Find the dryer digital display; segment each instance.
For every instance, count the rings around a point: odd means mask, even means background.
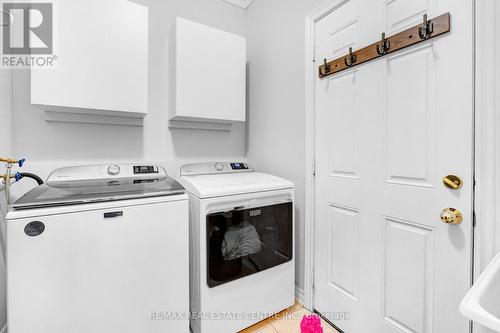
[[[244,163],[230,163],[232,170],[248,170],[248,166]]]

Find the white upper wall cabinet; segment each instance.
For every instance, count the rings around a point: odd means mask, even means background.
[[[54,3],[54,53],[57,57],[55,69],[31,69],[31,102],[42,107],[47,113],[47,119],[57,121],[73,121],[138,125],[142,124],[142,118],[147,114],[148,104],[148,8],[126,0],[62,0]]]
[[[176,28],[176,82],[175,87],[176,91],[175,108],[170,111],[170,127],[195,128],[200,128],[220,130],[229,130],[231,123],[245,121],[246,101],[246,38],[184,19],[177,17]]]

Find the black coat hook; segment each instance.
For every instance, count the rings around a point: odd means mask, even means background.
[[[386,37],[385,33],[386,32],[382,33],[381,43],[380,44],[376,46],[377,53],[380,55],[384,55],[389,51],[390,47],[390,42]]]
[[[344,58],[344,62],[346,66],[351,67],[352,67],[357,60],[357,58],[356,54],[353,54],[352,49],[352,47],[350,47],[349,50],[349,54],[348,58],[346,58]],[[350,60],[348,61],[347,59],[348,59]]]
[[[422,26],[418,28],[419,35],[422,40],[424,40],[428,38],[431,33],[432,35],[433,29],[433,23],[432,21],[427,19],[428,18],[427,14],[424,14],[423,17],[423,22]]]
[[[330,66],[327,62],[327,60],[328,59],[324,58],[324,62],[323,67],[320,67],[320,72],[321,76],[325,76],[329,74],[330,70]]]

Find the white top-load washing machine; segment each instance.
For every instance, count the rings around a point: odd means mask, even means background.
[[[64,168],[54,171],[48,178],[47,183],[32,190],[15,203],[6,218],[6,231],[8,314],[9,333],[142,333],[189,332],[188,318],[170,318],[169,313],[185,313],[189,312],[188,199],[182,186],[167,175],[162,167],[153,165],[99,165]]]
[[[294,304],[294,183],[268,174],[256,172],[246,163],[221,162],[184,165],[180,171],[180,182],[190,194],[190,289],[191,328],[194,333],[234,333],[266,318]]]

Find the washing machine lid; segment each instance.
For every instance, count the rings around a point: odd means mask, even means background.
[[[186,191],[177,181],[167,175],[165,171],[161,166],[141,165],[102,165],[62,168],[54,171],[49,176],[46,183],[33,189],[15,202],[12,206],[14,210],[92,203],[173,195],[182,194]]]
[[[210,163],[198,164],[198,166],[190,165],[182,166],[180,174],[181,176],[180,181],[187,191],[199,198],[209,198],[269,191],[294,188],[294,183],[279,177],[254,171],[248,164],[243,163],[219,162],[217,163]],[[233,171],[231,165],[236,165]],[[193,170],[199,170],[194,173]]]

